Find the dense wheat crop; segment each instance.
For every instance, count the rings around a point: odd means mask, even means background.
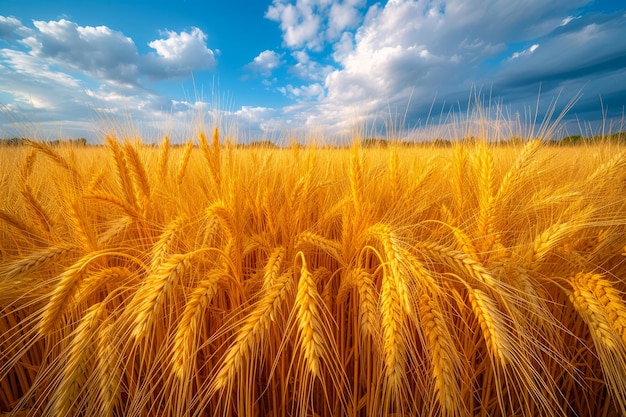
[[[626,151],[608,143],[586,147],[555,148],[536,140],[497,146],[483,142],[459,143],[447,148],[394,146],[375,148],[328,149],[312,146],[281,149],[240,148],[220,139],[216,130],[212,140],[203,135],[183,146],[172,146],[166,138],[158,148],[108,137],[103,147],[76,148],[33,143],[0,151],[0,414],[19,416],[494,416],[626,416]]]

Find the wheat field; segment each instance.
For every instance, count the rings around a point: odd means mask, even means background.
[[[0,416],[626,416],[626,149],[611,142],[575,147],[552,147],[537,139],[497,145],[483,141],[459,142],[449,147],[393,145],[370,148],[355,140],[351,147],[332,149],[315,145],[280,148],[240,148],[221,138],[216,128],[211,139],[202,134],[179,147],[165,138],[159,146],[145,146],[139,140],[107,137],[104,146],[79,147],[30,142],[23,146],[0,149]]]

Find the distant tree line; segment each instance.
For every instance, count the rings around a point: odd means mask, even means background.
[[[570,135],[559,139],[547,140],[545,144],[553,146],[567,146],[588,145],[600,142],[611,142],[621,144],[626,144],[626,132],[620,132],[608,135],[585,136],[579,135]],[[407,147],[431,146],[440,147],[449,147],[459,141],[440,138],[435,138],[431,140],[419,142],[391,140],[379,137],[366,137],[361,140],[361,146],[365,148],[383,148],[393,145]],[[71,138],[46,141],[46,144],[53,146],[63,145],[84,146],[102,146],[99,144],[89,144],[86,138]],[[276,149],[282,147],[269,140],[252,141],[246,144],[238,144],[234,146],[237,148],[253,148]],[[11,138],[7,139],[0,139],[0,146],[20,146],[30,139],[26,138]],[[506,140],[500,140],[495,144],[504,146],[508,145],[517,144],[525,140],[520,137],[512,137]],[[461,138],[460,142],[466,144],[473,144],[478,142],[480,138],[473,136]],[[346,146],[324,144],[323,148],[340,148]],[[184,146],[184,144],[170,144],[174,147]],[[156,147],[160,144],[156,143],[148,146]],[[299,148],[306,145],[298,144]]]
[[[87,138],[74,138],[62,139],[46,141],[46,144],[53,146],[63,145],[84,146],[88,145]],[[31,139],[25,138],[11,138],[7,139],[0,139],[0,146],[21,146]]]

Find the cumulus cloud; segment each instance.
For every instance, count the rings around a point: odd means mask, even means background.
[[[572,111],[598,116],[600,94],[605,106],[621,112],[626,94],[626,44],[618,41],[626,37],[626,16],[623,10],[612,14],[592,12],[592,0],[530,0],[523,2],[499,0],[393,0],[377,3],[366,9],[365,0],[273,0],[264,17],[277,23],[282,35],[282,48],[264,50],[245,69],[262,76],[263,90],[283,94],[278,100],[290,100],[290,104],[281,108],[242,105],[237,111],[222,113],[223,117],[242,123],[248,131],[267,132],[299,126],[308,128],[327,127],[335,131],[354,128],[355,123],[366,123],[370,126],[395,111],[406,114],[409,126],[425,117],[433,103],[444,111],[466,105],[473,87],[513,104],[513,113],[522,106],[535,104],[539,87],[547,102],[563,90],[562,100],[566,101],[584,87],[584,96]],[[26,28],[17,18],[0,17],[0,47],[10,46],[0,51],[0,89],[20,103],[43,108],[60,101],[68,108],[88,99],[131,107],[143,115],[168,111],[178,118],[201,110],[193,102],[169,100],[151,90],[149,81],[188,76],[191,72],[215,68],[217,51],[208,48],[206,35],[198,28],[180,32],[167,31],[148,44],[153,52],[141,55],[132,39],[105,26],[81,26],[67,20],[34,23],[33,29]]]
[[[190,32],[179,32],[167,31],[162,34],[167,37],[164,39],[158,39],[147,44],[157,52],[142,57],[141,66],[142,73],[153,79],[165,79],[186,76],[190,76],[193,71],[205,70],[209,70],[214,68],[216,64],[215,54],[213,50],[209,49],[206,44],[207,38],[206,34],[199,29],[194,27]]]
[[[360,8],[364,5],[364,1],[360,0],[345,0],[342,2],[337,2],[332,4],[328,12],[328,25],[326,35],[328,40],[338,39],[345,30],[354,28],[360,21],[361,17]]]
[[[280,65],[281,55],[271,50],[265,50],[253,59],[253,61],[246,66],[248,69],[256,73],[258,73],[264,76],[270,76],[273,70]]]
[[[0,40],[9,40],[21,35],[21,37],[29,33],[29,29],[23,26],[20,20],[16,18],[11,16],[7,17],[3,16],[0,16]]]
[[[232,113],[235,116],[241,119],[253,122],[260,122],[264,120],[268,119],[272,117],[276,114],[276,110],[271,108],[260,106],[242,106],[240,109]]]
[[[64,68],[85,72],[94,77],[104,80],[130,84],[136,83],[138,74],[137,67],[137,49],[133,41],[120,32],[112,30],[105,26],[92,27],[88,26],[83,27],[64,19],[48,22],[40,21],[33,21],[36,30],[31,35],[22,40],[23,44],[29,47],[31,55]]]
[[[461,101],[466,103],[473,87],[484,87],[512,102],[522,103],[533,94],[536,100],[540,83],[543,95],[556,95],[568,80],[575,79],[573,95],[595,74],[601,78],[626,67],[626,46],[614,40],[626,38],[626,18],[622,13],[609,17],[600,15],[572,18],[589,0],[559,0],[548,3],[538,0],[519,3],[496,0],[438,0],[428,1],[392,0],[383,5],[372,5],[354,36],[346,31],[333,46],[337,67],[326,75],[323,86],[326,92],[318,101],[308,104],[303,100],[290,110],[306,115],[306,122],[312,125],[345,126],[347,120],[354,120],[355,108],[371,120],[389,108],[406,109],[409,119],[423,117],[436,97],[439,103],[448,102],[450,107]],[[298,99],[293,88],[284,87],[284,93]],[[595,78],[591,85],[601,82]]]
[[[312,59],[306,51],[301,50],[292,52],[291,56],[296,60],[296,64],[291,67],[290,71],[302,79],[306,80],[323,81],[325,78],[334,68],[329,65],[323,65]]]
[[[147,43],[155,52],[145,55],[140,55],[133,40],[122,33],[111,29],[106,26],[81,26],[65,19],[55,21],[34,21],[35,30],[28,36],[21,40],[22,44],[30,48],[30,54],[47,62],[53,63],[60,67],[83,72],[99,80],[129,85],[138,85],[144,76],[152,80],[159,80],[192,75],[193,71],[214,69],[216,63],[214,51],[206,47],[207,36],[198,28],[180,32],[167,31],[162,34],[166,37]]]
[[[315,99],[318,100],[322,99],[325,93],[324,87],[318,83],[313,84],[300,86],[301,87],[295,87],[290,84],[284,87],[279,87],[278,90],[283,94],[291,97],[296,99],[305,100]]]
[[[284,44],[290,48],[304,48],[314,50],[321,50],[325,44],[337,40],[347,29],[352,29],[358,25],[362,18],[361,10],[365,4],[365,0],[346,0],[333,2],[326,0],[296,0],[295,4],[288,0],[274,0],[265,13],[265,17],[279,23],[282,31]]]
[[[99,114],[115,114],[135,117],[138,121],[161,115],[174,115],[184,107],[178,106],[170,99],[155,92],[146,81],[186,77],[197,71],[215,68],[216,63],[214,51],[208,48],[206,35],[198,28],[180,32],[163,32],[163,38],[152,41],[148,44],[155,52],[145,55],[140,54],[133,40],[122,33],[105,26],[81,26],[74,22],[64,19],[53,21],[33,21],[33,29],[24,27],[17,18],[0,16],[0,40],[7,42],[7,47],[0,50],[0,90],[11,102],[6,106],[43,123],[56,120],[61,124],[85,127],[95,119],[94,111]],[[190,108],[187,113],[195,110]]]

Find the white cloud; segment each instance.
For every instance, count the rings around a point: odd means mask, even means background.
[[[354,36],[345,31],[333,46],[335,59],[339,66],[328,74],[324,81],[325,93],[318,102],[309,104],[302,102],[290,109],[306,115],[307,123],[331,126],[346,126],[346,120],[355,120],[355,109],[371,121],[390,107],[408,111],[409,117],[429,108],[435,96],[454,102],[467,99],[473,85],[477,83],[493,84],[494,70],[483,67],[484,60],[497,58],[511,43],[530,42],[531,47],[515,56],[536,54],[545,47],[542,40],[540,50],[538,39],[551,35],[569,12],[588,2],[588,0],[558,0],[548,4],[540,0],[532,0],[520,3],[496,0],[436,0],[430,1],[390,0],[382,7],[377,5],[371,6]],[[284,87],[284,93],[298,98],[289,87]]]
[[[562,20],[559,26],[565,26],[571,22],[573,20],[580,18],[580,16],[575,17],[573,16],[568,16]]]
[[[0,18],[0,32],[9,46],[0,50],[0,93],[10,101],[5,107],[42,126],[48,126],[54,121],[63,126],[73,126],[79,136],[95,137],[93,125],[115,124],[122,120],[133,120],[139,125],[161,126],[166,119],[180,127],[186,125],[199,110],[193,105],[183,105],[157,93],[145,85],[145,79],[159,79],[187,76],[193,71],[215,67],[214,53],[206,46],[206,35],[196,27],[187,32],[164,32],[165,37],[149,43],[156,52],[140,56],[133,40],[105,26],[82,26],[65,19],[54,21],[33,21],[34,29],[24,28],[16,18]]]
[[[112,30],[105,26],[92,27],[88,26],[83,27],[64,19],[48,22],[40,21],[33,21],[36,31],[21,41],[31,49],[30,54],[64,68],[86,72],[92,76],[99,79],[127,84],[136,84],[138,75],[137,64],[138,53],[134,42],[120,32]]]
[[[533,53],[539,46],[539,44],[533,44],[533,45],[526,49],[520,52],[514,52],[510,58],[511,60],[516,59],[520,57],[529,55]]]
[[[256,72],[264,76],[270,76],[272,71],[280,65],[281,55],[271,50],[265,50],[252,60],[253,61],[246,66],[250,71]]]
[[[233,112],[236,116],[252,120],[259,120],[270,115],[274,113],[274,109],[266,107],[258,106],[242,106],[239,111]]]
[[[300,86],[301,87],[295,87],[290,84],[284,87],[279,87],[278,90],[283,94],[299,100],[307,100],[314,99],[318,100],[322,99],[325,93],[324,87],[318,83],[313,84]]]
[[[332,42],[341,37],[344,31],[355,28],[362,19],[361,10],[365,4],[365,0],[347,0],[341,1],[319,0],[296,0],[295,4],[288,0],[274,0],[265,13],[265,18],[278,22],[283,33],[283,40],[285,45],[290,48],[304,48],[318,51],[322,49],[327,42]]]
[[[207,38],[206,34],[199,29],[194,27],[190,32],[179,32],[167,31],[162,34],[168,37],[164,39],[158,39],[147,44],[156,51],[156,54],[149,54],[143,58],[141,67],[142,73],[153,79],[163,79],[190,76],[193,71],[214,69],[216,62],[214,50],[209,49],[206,44]]]
[[[436,96],[435,111],[466,104],[473,86],[517,105],[534,104],[540,82],[542,97],[554,97],[561,88],[574,94],[586,84],[582,108],[590,114],[599,108],[599,95],[610,108],[623,108],[626,45],[618,40],[626,38],[626,15],[580,12],[590,0],[568,0],[513,2],[502,0],[393,0],[372,5],[365,14],[363,0],[273,0],[265,15],[279,25],[285,50],[265,50],[245,67],[264,76],[257,90],[278,91],[293,101],[290,106],[275,109],[259,106],[243,106],[237,111],[218,113],[226,120],[234,120],[251,132],[276,132],[282,129],[327,127],[335,132],[352,129],[359,123],[372,126],[393,113],[407,114],[408,124],[414,124],[427,113]],[[107,27],[83,27],[69,21],[36,22],[32,30],[13,17],[0,18],[0,47],[0,70],[0,93],[25,106],[35,115],[38,107],[51,109],[44,118],[67,120],[85,103],[114,112],[121,110],[137,120],[154,122],[168,114],[180,127],[198,114],[217,117],[192,101],[173,101],[151,90],[147,81],[187,76],[193,71],[214,68],[218,52],[208,48],[206,35],[199,29],[167,33],[149,44],[154,51],[147,55],[139,54],[133,40]],[[282,65],[290,65],[285,79]]]
[[[0,40],[9,40],[15,37],[20,36],[26,36],[30,31],[29,29],[23,26],[20,20],[16,18],[11,16],[7,17],[3,16],[0,16]]]
[[[347,29],[353,29],[361,20],[360,9],[365,2],[361,0],[346,0],[342,3],[334,3],[332,4],[328,13],[328,18],[327,39],[332,40],[337,39]]]
[[[24,52],[7,49],[1,49],[0,56],[5,67],[10,70],[12,74],[16,74],[29,79],[33,82],[49,85],[59,86],[65,88],[76,88],[80,86],[80,82],[75,78],[65,73],[57,71],[51,69],[49,65],[42,61],[38,58]],[[0,84],[5,86],[5,88],[9,88],[12,84],[9,83],[5,84]],[[3,72],[7,77],[10,75]]]
[[[333,59],[337,62],[341,62],[353,51],[354,45],[353,35],[349,32],[344,32],[338,42],[333,45]]]
[[[146,55],[140,55],[133,40],[122,33],[111,29],[106,26],[80,26],[73,22],[63,19],[56,21],[33,21],[36,30],[20,42],[30,49],[30,54],[34,56],[63,68],[83,72],[99,80],[132,86],[138,86],[143,75],[152,80],[157,80],[188,76],[194,71],[213,69],[216,64],[214,51],[206,46],[207,37],[200,29],[196,28],[178,33],[171,31],[164,32],[165,38],[152,41],[147,44],[156,51]]]
[[[325,66],[311,59],[308,53],[303,50],[291,52],[292,57],[296,60],[296,64],[291,67],[290,72],[305,80],[323,81],[324,79],[334,68],[328,65]]]
[[[280,26],[283,32],[283,37],[285,44],[289,47],[301,47],[305,45],[310,48],[318,48],[320,44],[318,37],[320,22],[320,17],[316,15],[311,5],[307,2],[300,0],[294,5],[278,0],[274,0],[272,5],[268,9],[266,15],[268,19],[280,22]]]

